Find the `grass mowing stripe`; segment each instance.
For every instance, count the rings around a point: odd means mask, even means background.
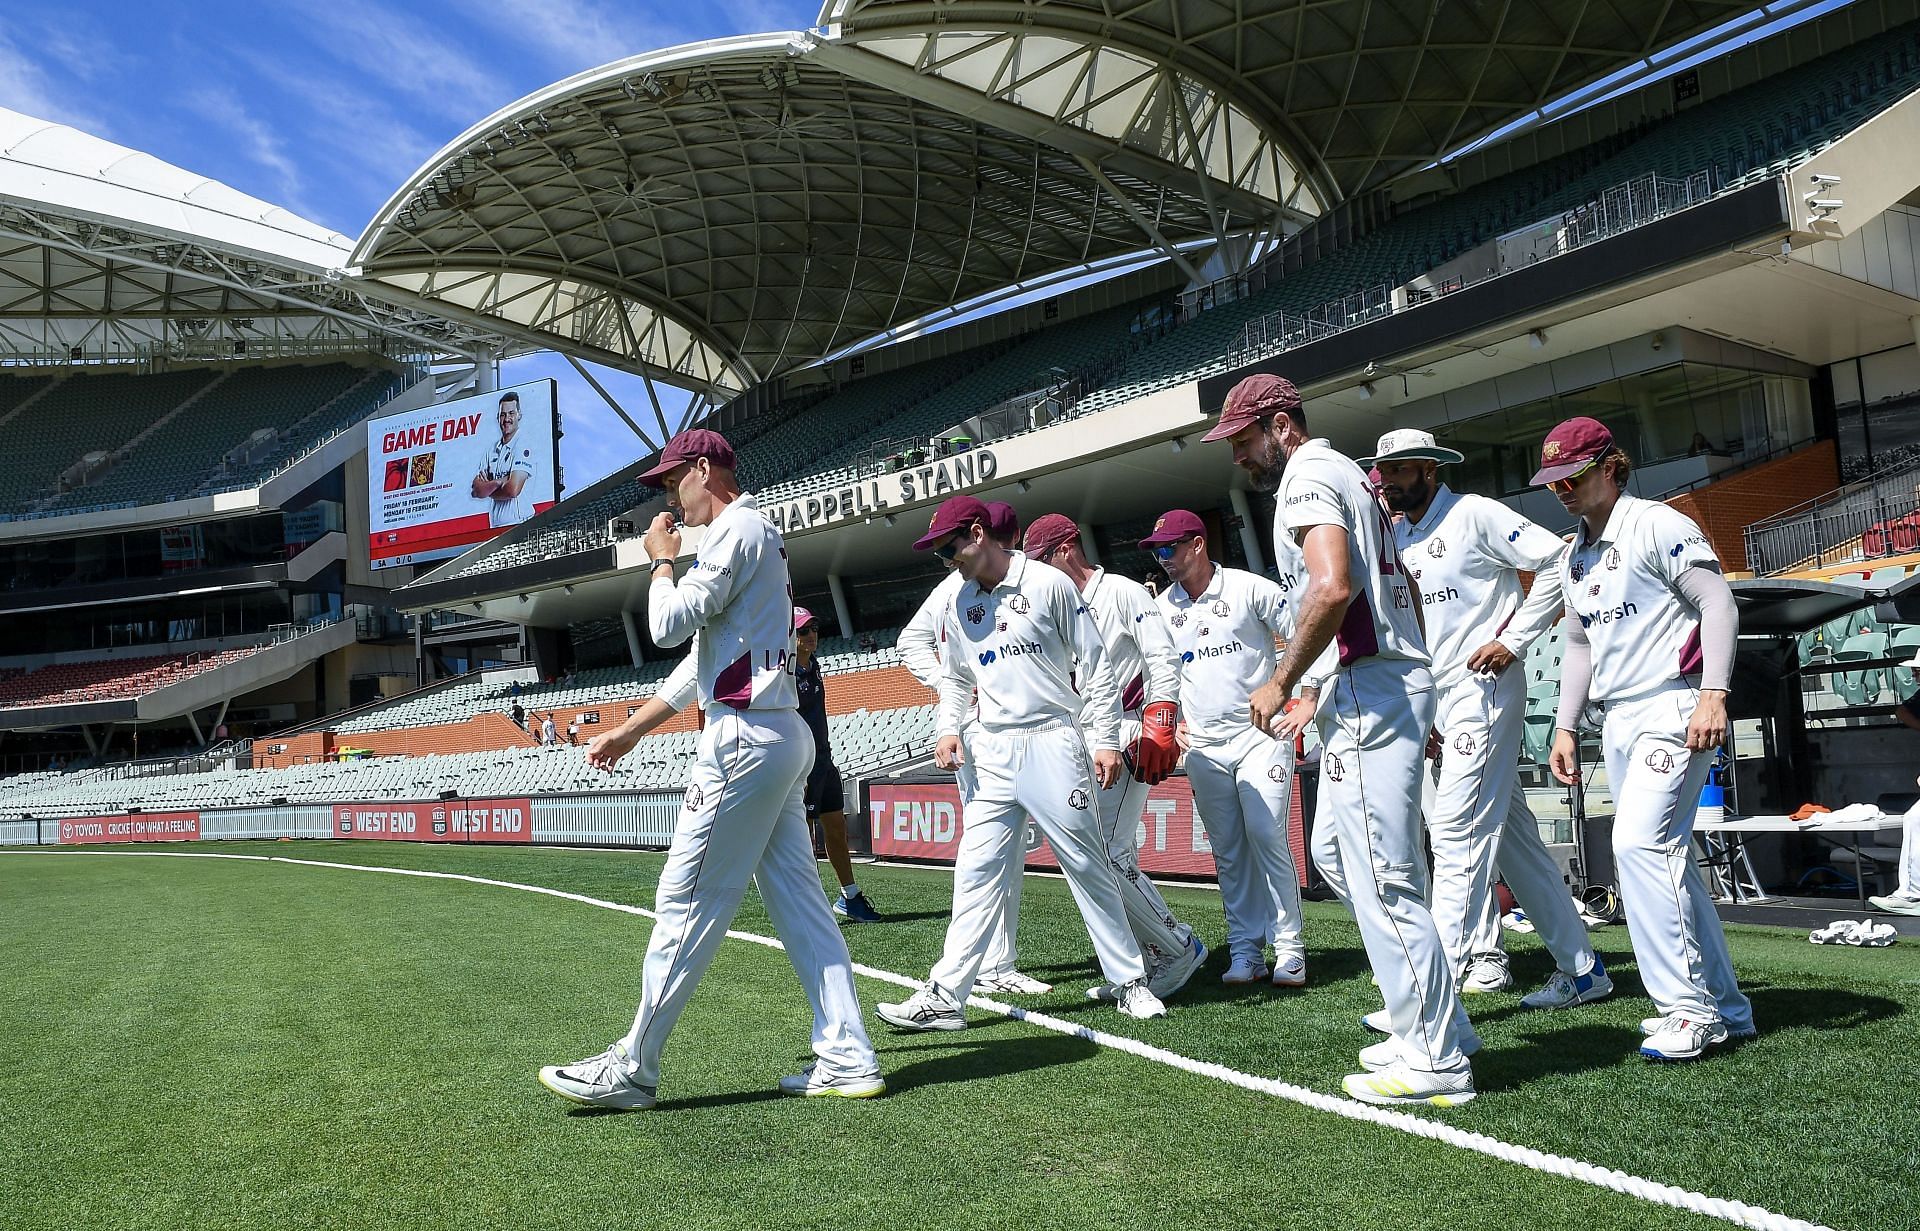
[[[1460,1129],[1439,1121],[1370,1106],[1206,1061],[1017,1006],[975,996],[968,1004],[1057,1034],[1061,1034],[1253,1092],[1281,1098],[1307,1108],[1417,1136],[1533,1170],[1601,1188],[1644,1201],[1723,1220],[1758,1231],[1830,1231],[1820,1225],[1743,1202],[1724,1199]],[[242,860],[453,881],[536,894],[649,919],[658,917],[645,908],[552,888],[461,873],[285,857],[201,852],[117,851],[74,852],[18,851],[10,854],[77,854]],[[919,987],[919,980],[855,962],[857,974],[906,988]],[[730,929],[725,936],[775,949],[785,949],[777,938]]]

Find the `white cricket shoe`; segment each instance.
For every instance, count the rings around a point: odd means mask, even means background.
[[[911,1031],[955,1031],[965,1029],[967,1024],[963,1009],[949,1001],[930,986],[923,986],[904,1002],[875,1004],[876,1014],[884,1021],[900,1029]]]
[[[1641,1055],[1653,1060],[1687,1060],[1699,1058],[1710,1048],[1727,1043],[1731,1032],[1719,1021],[1696,1021],[1678,1014],[1665,1017],[1657,1030],[1647,1034],[1640,1048]]]
[[[1228,969],[1221,977],[1221,983],[1229,985],[1243,985],[1255,983],[1267,979],[1271,970],[1261,958],[1237,956],[1232,961]]]
[[[1892,895],[1868,897],[1867,902],[1874,907],[1885,912],[1913,916],[1920,916],[1920,899],[1912,898],[1897,893]]]
[[[1170,998],[1179,992],[1204,963],[1208,953],[1208,947],[1196,937],[1191,937],[1182,952],[1166,960],[1149,973],[1148,985],[1154,996],[1162,1000]]]
[[[1404,1058],[1397,1041],[1390,1037],[1361,1049],[1358,1058],[1362,1067],[1369,1072],[1376,1072],[1404,1062]],[[1476,1055],[1482,1047],[1477,1033],[1468,1035],[1462,1042],[1462,1054],[1468,1057]]]
[[[1459,985],[1461,994],[1481,994],[1503,992],[1512,986],[1512,978],[1508,964],[1504,956],[1484,955],[1473,959]]]
[[[989,976],[983,976],[976,981],[975,988],[979,991],[1026,995],[1044,995],[1053,991],[1053,985],[1040,980],[1018,970],[1012,970]]]
[[[1543,1010],[1556,1010],[1569,1008],[1601,999],[1611,994],[1614,989],[1613,981],[1606,973],[1598,956],[1588,974],[1573,976],[1556,969],[1543,987],[1523,997],[1521,1003],[1525,1008]]]
[[[1303,956],[1296,955],[1281,960],[1276,954],[1276,960],[1272,971],[1271,982],[1272,986],[1286,988],[1295,988],[1304,987],[1307,982],[1306,962]]]
[[[1362,1017],[1361,1022],[1364,1028],[1373,1033],[1390,1036],[1392,1032],[1389,1012],[1384,1007],[1368,1013]]]
[[[639,1085],[632,1078],[632,1061],[622,1044],[615,1043],[598,1055],[567,1065],[542,1067],[537,1075],[541,1084],[560,1097],[576,1104],[622,1110],[646,1110],[656,1106],[656,1087]]]
[[[1342,1080],[1342,1088],[1348,1096],[1365,1103],[1379,1105],[1425,1104],[1441,1107],[1453,1107],[1472,1100],[1476,1095],[1470,1066],[1454,1072],[1435,1072],[1413,1069],[1402,1063],[1395,1063],[1380,1070],[1349,1075]]]
[[[801,1097],[834,1097],[860,1099],[877,1097],[885,1092],[886,1086],[883,1077],[877,1072],[856,1076],[822,1074],[816,1064],[807,1066],[801,1073],[780,1078],[779,1087],[783,1094]]]
[[[1639,1025],[1642,1036],[1651,1036],[1657,1033],[1666,1025],[1668,1018],[1659,1016],[1642,1019]],[[1751,1024],[1743,1026],[1735,1026],[1722,1022],[1727,1028],[1729,1038],[1735,1040],[1751,1039],[1757,1036],[1757,1027]]]
[[[1142,1020],[1167,1017],[1167,1008],[1144,979],[1129,983],[1119,990],[1117,1009],[1123,1015]]]

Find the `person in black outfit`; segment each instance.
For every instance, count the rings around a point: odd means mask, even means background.
[[[816,751],[814,764],[803,794],[809,825],[817,823],[827,855],[841,885],[841,894],[832,904],[834,914],[851,922],[877,922],[882,919],[855,881],[847,840],[842,777],[833,760],[829,736],[824,682],[816,655],[819,641],[818,621],[807,608],[794,607],[798,711],[813,733]]]

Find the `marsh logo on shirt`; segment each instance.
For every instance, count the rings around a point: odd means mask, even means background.
[[[978,654],[978,660],[981,666],[991,665],[997,661],[997,653],[993,650],[988,650]]]
[[[1171,618],[1171,625],[1175,628],[1182,628],[1186,624],[1188,617],[1185,612],[1176,612]]]
[[[983,604],[976,604],[968,608],[966,615],[969,622],[977,625],[983,621],[985,614],[985,608]]]
[[[1230,605],[1223,599],[1214,602],[1211,606],[1210,610],[1216,617],[1225,618],[1229,616],[1231,611]]]
[[[1670,774],[1675,766],[1675,761],[1670,752],[1664,749],[1655,749],[1646,756],[1645,763],[1649,768],[1660,774]]]
[[[1191,664],[1195,659],[1195,654],[1191,651],[1186,651],[1181,656],[1182,663]]]
[[[1030,601],[1025,595],[1016,593],[1009,600],[1009,606],[1016,614],[1025,615],[1030,611]]]
[[[1525,526],[1523,525],[1514,529],[1507,537],[1507,541],[1511,543],[1517,543],[1524,532]]]
[[[1336,783],[1344,780],[1345,774],[1345,767],[1340,757],[1336,754],[1328,753],[1323,760],[1323,769],[1327,778]]]
[[[1070,793],[1068,801],[1070,807],[1077,811],[1084,811],[1088,808],[1090,800],[1089,792],[1083,788],[1076,788]]]
[[[1471,755],[1475,748],[1475,739],[1470,733],[1462,732],[1453,741],[1453,750],[1463,756]]]
[[[688,811],[698,811],[704,803],[704,795],[699,785],[695,782],[687,788],[684,799],[684,808]]]

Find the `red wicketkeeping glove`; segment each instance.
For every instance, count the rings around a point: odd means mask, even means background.
[[[1159,784],[1173,771],[1181,754],[1176,739],[1179,717],[1177,704],[1169,701],[1158,701],[1147,705],[1143,711],[1141,733],[1133,750],[1134,776],[1138,781],[1150,784]]]

